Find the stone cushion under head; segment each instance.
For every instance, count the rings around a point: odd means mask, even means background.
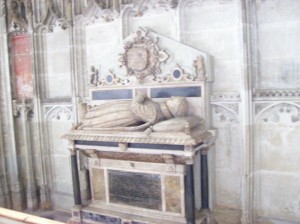
[[[187,117],[179,117],[175,118],[160,122],[152,126],[152,130],[156,132],[185,132],[187,128],[188,129],[192,129],[202,124],[203,119],[200,118],[196,116],[189,116]]]

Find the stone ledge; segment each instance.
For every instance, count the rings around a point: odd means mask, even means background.
[[[198,130],[193,131],[190,136],[184,133],[166,133],[158,132],[149,134],[145,132],[106,132],[94,131],[76,130],[72,130],[63,136],[64,139],[72,140],[72,141],[76,140],[97,141],[113,142],[128,143],[136,143],[159,144],[167,144],[182,145],[191,146],[196,145],[202,142],[207,142],[213,137],[212,133],[208,131]]]

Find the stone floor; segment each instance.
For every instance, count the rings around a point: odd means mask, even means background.
[[[33,215],[34,215],[45,218],[53,220],[58,221],[65,223],[71,218],[71,213],[67,211],[37,211],[33,212],[27,212],[29,213]]]
[[[214,213],[216,220],[218,224],[240,224],[241,214],[239,211],[233,209],[227,208],[217,208]],[[65,223],[71,218],[71,213],[67,211],[36,211],[34,212],[27,212],[30,213],[30,214],[49,219],[62,222]],[[257,220],[257,224],[299,224],[300,222],[292,222],[281,220],[277,220],[271,219],[273,220],[267,219],[262,219],[262,218]]]

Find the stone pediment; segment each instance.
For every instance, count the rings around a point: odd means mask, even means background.
[[[144,28],[139,28],[139,30],[128,37],[120,44],[103,57],[99,64],[92,66],[91,70],[90,87],[94,88],[106,86],[118,86],[147,85],[151,84],[202,81],[212,81],[211,60],[209,55],[203,52],[151,31]]]

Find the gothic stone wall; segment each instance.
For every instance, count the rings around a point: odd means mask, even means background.
[[[300,132],[299,122],[300,98],[300,42],[300,2],[296,0],[192,0],[111,1],[108,5],[103,1],[88,0],[76,1],[54,0],[50,1],[35,0],[29,1],[22,0],[13,6],[13,1],[1,1],[1,49],[7,49],[0,52],[1,94],[1,107],[0,182],[0,205],[20,209],[52,206],[56,209],[67,209],[73,206],[70,167],[66,142],[59,137],[80,120],[81,106],[86,100],[90,65],[100,65],[102,57],[127,36],[141,26],[208,53],[214,57],[214,82],[211,97],[212,123],[218,130],[218,138],[214,149],[210,155],[210,172],[211,204],[219,219],[226,218],[224,208],[230,209],[231,223],[250,223],[281,220],[296,222],[300,220],[300,174],[298,140]],[[82,186],[83,198],[88,198],[86,186]],[[80,169],[84,172],[84,158]],[[81,172],[83,179],[86,173]]]

